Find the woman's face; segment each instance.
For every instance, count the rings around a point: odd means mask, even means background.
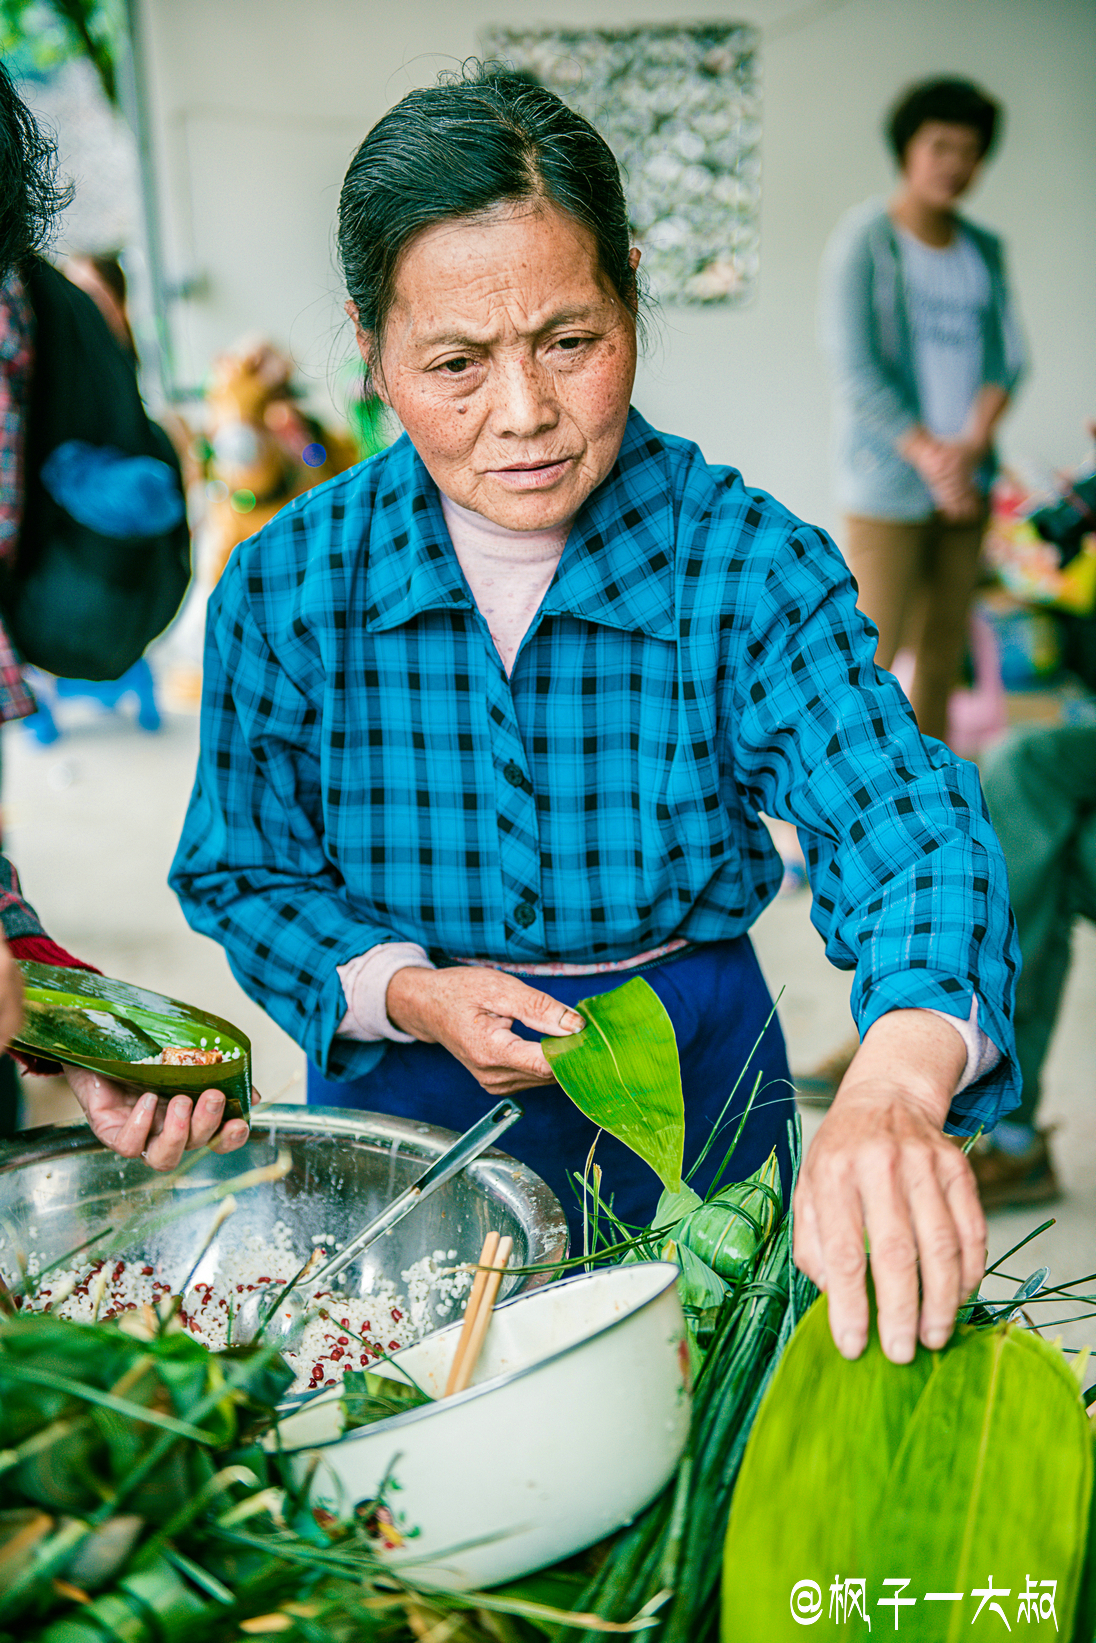
[[[937,209],[949,210],[975,181],[982,159],[982,138],[976,128],[940,121],[925,121],[906,145],[902,170],[907,189],[921,202]]]
[[[394,303],[386,321],[374,385],[400,420],[439,488],[450,500],[514,531],[547,529],[567,522],[610,471],[622,442],[636,366],[636,320],[599,267],[594,238],[573,218],[545,201],[503,206],[485,217],[440,223],[418,234],[399,259]],[[368,361],[373,338],[358,329],[358,344]]]

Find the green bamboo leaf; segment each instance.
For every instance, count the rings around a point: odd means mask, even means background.
[[[566,1038],[545,1038],[541,1044],[555,1076],[569,1097],[590,1120],[630,1148],[654,1170],[670,1193],[681,1190],[684,1143],[684,1107],[676,1039],[669,1016],[654,990],[639,976],[617,989],[579,1002],[575,1007],[588,1023],[584,1031]]]
[[[141,1405],[103,1390],[41,1368],[14,1364],[5,1357],[0,1360],[0,1381],[13,1381],[49,1388],[124,1416],[131,1421],[158,1427],[177,1436],[204,1444],[210,1442],[210,1434],[190,1423]]]
[[[116,1587],[70,1615],[54,1621],[39,1635],[41,1643],[106,1643],[107,1639],[122,1643],[144,1643],[144,1639],[167,1639],[184,1634],[188,1626],[208,1617],[205,1602],[188,1582],[183,1580],[164,1554],[150,1567],[137,1569],[123,1578]]]
[[[12,1044],[25,1052],[88,1068],[107,1077],[165,1094],[184,1093],[196,1095],[208,1087],[222,1090],[226,1097],[225,1117],[249,1116],[251,1098],[250,1039],[230,1023],[182,1002],[116,979],[80,970],[20,960],[25,996],[25,1021]],[[221,1049],[223,1061],[194,1066],[147,1061],[165,1047]]]
[[[690,1212],[676,1230],[675,1236],[682,1247],[687,1247],[721,1277],[731,1283],[741,1282],[752,1270],[759,1250],[769,1236],[782,1210],[779,1168],[774,1150],[764,1164],[744,1181],[733,1183]]]
[[[64,1059],[77,1055],[131,1062],[159,1053],[161,1045],[135,1023],[123,1015],[103,1009],[49,1003],[32,997],[25,1000],[24,1020],[19,1035],[24,1043],[32,1042]]]
[[[830,1583],[864,1580],[866,1601],[879,1621],[879,1600],[895,1593],[885,1582],[909,1578],[905,1598],[916,1597],[916,1635],[922,1643],[951,1643],[968,1632],[980,1600],[972,1593],[992,1581],[1009,1592],[1008,1620],[1014,1623],[1026,1579],[1056,1581],[1055,1610],[1060,1634],[1070,1635],[1087,1535],[1093,1466],[1088,1424],[1074,1380],[1060,1353],[1016,1326],[960,1330],[940,1354],[919,1349],[911,1365],[894,1365],[884,1358],[873,1323],[868,1349],[855,1363],[841,1359],[831,1337],[824,1296],[803,1320],[777,1370],[750,1436],[728,1526],[724,1566],[724,1639],[789,1635],[818,1602],[830,1636],[865,1636],[864,1620],[833,1603]],[[963,1593],[962,1600],[925,1602],[926,1591]],[[802,1596],[799,1614],[790,1608],[796,1587]]]
[[[661,1230],[669,1233],[691,1212],[701,1207],[703,1200],[694,1190],[684,1185],[678,1192],[664,1191],[661,1196],[651,1225],[652,1231]]]
[[[344,1374],[341,1392],[341,1401],[344,1413],[344,1432],[349,1431],[432,1402],[431,1397],[416,1387],[390,1377],[369,1372],[350,1371]]]
[[[879,1527],[866,1572],[869,1582],[886,1578],[880,1566],[901,1554],[940,1589],[971,1591],[995,1571],[998,1586],[1009,1586],[1012,1600],[1003,1606],[1015,1624],[1017,1596],[1029,1576],[1056,1580],[1055,1611],[1060,1630],[1070,1636],[1080,1588],[1092,1488],[1092,1462],[1088,1423],[1063,1355],[1024,1329],[1002,1326],[971,1332],[944,1353],[907,1430],[881,1504]],[[958,1604],[925,1637],[955,1643],[970,1627]],[[947,1522],[941,1522],[926,1504],[947,1501]],[[966,1611],[972,1619],[976,1601]]]
[[[678,1282],[678,1292],[683,1305],[700,1311],[719,1307],[726,1295],[726,1287],[723,1281],[707,1263],[684,1244],[670,1240],[662,1249],[662,1258],[680,1264],[681,1276]]]

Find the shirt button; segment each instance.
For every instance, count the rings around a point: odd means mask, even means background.
[[[504,766],[503,771],[504,778],[515,788],[525,787],[526,779],[522,770],[515,762],[511,761]]]
[[[514,910],[514,919],[516,924],[523,929],[530,927],[536,920],[536,910],[531,903],[524,901],[518,904]]]

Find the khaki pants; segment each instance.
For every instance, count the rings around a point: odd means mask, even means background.
[[[935,515],[928,520],[911,522],[849,516],[846,522],[845,558],[859,588],[858,607],[880,630],[876,659],[881,668],[890,669],[897,651],[904,646],[914,651],[915,668],[910,697],[922,733],[946,740],[948,695],[954,687],[967,635],[969,609],[976,582],[984,522],[952,524]]]

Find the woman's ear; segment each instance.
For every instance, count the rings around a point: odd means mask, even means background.
[[[627,263],[634,277],[641,261],[642,253],[640,247],[632,247],[629,252]],[[634,316],[638,314],[638,287],[633,283],[631,300],[628,305]]]
[[[371,390],[387,404],[376,343],[376,333],[361,327],[357,305],[349,298],[344,306],[345,312],[351,320],[354,328],[356,344],[367,370]]]

